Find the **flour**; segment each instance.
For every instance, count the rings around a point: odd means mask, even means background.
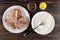
[[[34,28],[40,24],[43,23],[45,24],[40,26],[34,31],[37,32],[39,34],[45,35],[46,34],[50,33],[53,29],[55,25],[55,21],[53,17],[50,13],[46,12],[39,12],[33,17],[32,24],[33,22],[32,28]]]

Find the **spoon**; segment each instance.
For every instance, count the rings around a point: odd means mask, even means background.
[[[27,33],[24,34],[25,39],[26,38],[37,28],[42,25],[44,25],[44,23],[42,23],[40,24],[32,30],[27,32]]]

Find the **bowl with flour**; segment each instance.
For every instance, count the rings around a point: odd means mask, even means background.
[[[55,22],[54,18],[50,13],[45,11],[42,11],[37,13],[33,16],[31,24],[33,29],[39,25],[39,24],[43,23],[45,25],[41,25],[33,31],[35,31],[35,32],[41,35],[46,35],[52,32],[54,28],[55,24]]]

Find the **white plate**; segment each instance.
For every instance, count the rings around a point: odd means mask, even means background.
[[[41,35],[45,35],[51,32],[52,32],[53,28],[54,30],[55,22],[54,18],[50,13],[43,11],[37,13],[33,16],[31,24],[33,29],[41,23],[43,22],[45,24],[40,26],[34,30],[35,32]]]
[[[2,19],[3,24],[5,29],[7,29],[9,32],[14,33],[20,33],[24,31],[28,28],[29,25],[25,27],[23,27],[19,29],[13,29],[8,26],[10,25],[8,25],[4,22],[4,18],[5,20],[8,15],[8,13],[9,11],[14,9],[18,7],[19,9],[20,7],[28,19],[30,23],[30,16],[28,12],[24,7],[20,6],[12,6],[8,8],[4,13]]]

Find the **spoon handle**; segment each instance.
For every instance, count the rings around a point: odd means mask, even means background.
[[[28,32],[24,34],[25,39],[26,38],[35,30],[30,30],[32,31],[28,31]]]
[[[32,30],[27,32],[27,33],[24,34],[24,37],[27,38],[35,29],[39,27],[40,26],[36,27]]]

